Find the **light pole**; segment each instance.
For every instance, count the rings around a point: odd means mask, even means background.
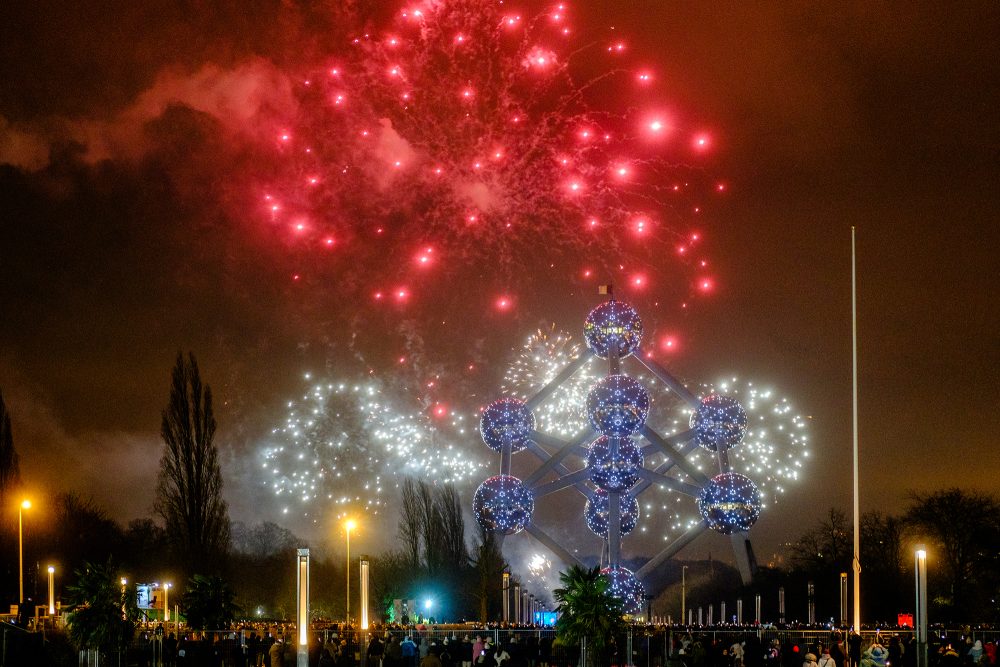
[[[689,567],[685,565],[686,566],[682,566],[682,584],[681,607],[682,605],[681,614],[681,622],[684,623],[686,618],[686,571]]]
[[[172,584],[164,582],[164,623],[169,622],[169,612],[168,591]]]
[[[24,598],[23,565],[23,511],[32,507],[30,500],[24,499],[19,506],[19,538],[18,542],[19,546],[19,596],[18,603],[23,602]]]
[[[48,612],[50,616],[55,616],[54,589],[54,579],[55,567],[50,565],[47,569],[48,572],[49,608]]]
[[[915,552],[916,608],[917,662],[917,667],[926,667],[928,659],[927,648],[927,582],[926,559],[927,553],[924,545],[919,545]]]
[[[350,624],[350,579],[351,575],[350,570],[350,536],[351,530],[355,528],[356,524],[354,520],[348,519],[345,524],[346,536],[346,549],[347,553],[346,562],[346,584],[345,623]]]

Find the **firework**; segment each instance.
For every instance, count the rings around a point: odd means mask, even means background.
[[[797,482],[809,455],[808,419],[796,412],[791,402],[774,391],[734,378],[712,384],[699,385],[697,391],[702,397],[713,393],[729,396],[740,402],[748,417],[747,432],[740,444],[727,452],[732,470],[749,476],[760,490],[763,508],[777,500],[789,486]],[[567,365],[581,354],[583,348],[568,334],[553,327],[533,333],[505,374],[503,392],[523,398],[529,397],[550,381]],[[590,361],[534,411],[540,431],[567,438],[575,435],[587,426],[586,405],[588,390],[607,372],[599,362]],[[640,498],[645,516],[654,518],[656,527],[670,533],[685,530],[700,520],[694,500],[665,489],[659,497],[647,494]],[[692,410],[677,399],[657,380],[641,372],[633,376],[652,391],[654,409],[649,418],[650,425],[662,435],[674,435],[687,429]],[[687,457],[695,467],[711,476],[718,470],[715,454],[696,447]],[[653,453],[646,462],[646,467],[654,468],[666,460]],[[648,532],[654,527],[647,521],[641,522],[641,532]],[[675,468],[670,474],[683,477]]]
[[[696,160],[709,144],[706,135],[688,133],[657,109],[649,73],[630,68],[622,40],[579,42],[570,23],[570,8],[561,4],[533,17],[521,15],[492,0],[449,0],[405,5],[390,26],[358,33],[345,44],[332,46],[332,56],[303,75],[297,91],[298,115],[274,132],[273,160],[264,160],[253,180],[264,219],[303,247],[314,249],[329,267],[329,253],[344,255],[343,271],[364,267],[364,276],[343,281],[377,302],[405,304],[437,274],[478,268],[477,261],[490,260],[498,277],[490,307],[500,311],[512,309],[518,271],[557,251],[594,252],[606,274],[620,274],[621,284],[636,289],[647,286],[647,273],[687,267],[702,275],[706,266],[693,225],[709,192],[718,192],[697,167],[679,166]],[[702,285],[708,277],[692,275],[683,285]],[[579,280],[580,270],[572,266],[564,279]]]
[[[482,464],[466,455],[461,445],[463,440],[475,437],[474,428],[467,428],[463,414],[414,408],[410,410],[401,409],[377,380],[369,379],[363,382],[318,382],[308,375],[309,388],[299,400],[288,402],[284,424],[272,430],[270,441],[262,450],[262,468],[265,481],[277,496],[287,500],[283,512],[300,511],[307,515],[322,507],[333,507],[338,515],[351,508],[361,508],[375,515],[386,502],[392,502],[399,482],[407,476],[443,483],[463,483],[482,469]]]
[[[502,393],[524,399],[529,398],[554,379],[563,368],[578,358],[585,348],[570,335],[553,327],[541,329],[530,335],[517,357],[505,373],[502,386]],[[586,397],[591,387],[600,377],[596,375],[597,363],[591,359],[541,405],[533,409],[539,431],[566,438],[573,437],[589,426],[586,412]]]

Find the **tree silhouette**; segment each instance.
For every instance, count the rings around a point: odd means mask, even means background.
[[[997,590],[997,555],[1000,551],[1000,503],[991,496],[954,488],[924,494],[911,492],[910,497],[913,503],[905,516],[916,537],[925,539],[939,564],[946,594],[938,601],[939,613],[945,616],[947,621],[964,621],[982,618],[992,612]]]
[[[155,510],[163,519],[167,533],[181,566],[192,573],[197,569],[219,568],[228,545],[230,527],[226,502],[222,498],[222,479],[217,450],[213,440],[217,424],[213,415],[211,390],[207,385],[203,387],[195,358],[191,353],[186,361],[180,353],[173,370],[169,402],[162,415],[161,436],[166,446],[161,461]]]
[[[96,650],[108,656],[127,647],[133,636],[138,622],[137,593],[135,584],[122,585],[113,562],[109,560],[103,564],[86,564],[75,572],[76,583],[67,587],[67,596],[69,613],[68,622],[70,638],[79,648]]]
[[[568,645],[577,644],[586,637],[588,652],[588,664],[599,664],[598,655],[610,647],[616,635],[620,634],[625,626],[622,601],[610,593],[610,583],[597,566],[591,569],[573,564],[569,569],[559,574],[561,587],[554,590],[553,595],[559,604],[556,611],[560,614],[556,624],[557,635]]]
[[[198,574],[190,578],[183,600],[187,621],[190,626],[197,629],[220,630],[228,628],[240,609],[235,603],[235,594],[224,580],[217,576],[207,576]]]
[[[10,416],[4,402],[2,392],[0,392],[0,506],[4,506],[8,492],[19,482],[19,457],[14,447],[12,433]]]

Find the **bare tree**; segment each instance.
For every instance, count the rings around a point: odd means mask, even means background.
[[[0,506],[3,506],[7,493],[15,487],[20,481],[19,468],[19,457],[14,447],[11,426],[11,419],[0,391]]]
[[[502,574],[507,564],[504,558],[495,533],[479,530],[479,542],[473,549],[476,587],[473,595],[478,603],[480,620],[485,623],[491,616],[491,612],[495,612],[496,602],[501,599],[502,591]]]
[[[444,532],[440,509],[432,489],[426,482],[419,481],[417,487],[420,515],[420,523],[424,554],[424,562],[429,575],[434,576],[440,572],[444,564]]]
[[[401,507],[400,520],[398,526],[398,536],[404,547],[404,553],[414,571],[420,567],[421,513],[419,501],[415,483],[412,479],[408,478],[403,481],[401,493]]]
[[[467,566],[469,561],[468,549],[465,540],[465,527],[459,494],[453,485],[447,485],[440,489],[438,496],[439,515],[442,522],[442,532],[443,560],[447,568],[452,572],[459,572]]]
[[[951,488],[924,494],[911,492],[912,505],[905,516],[916,537],[926,540],[942,566],[945,591],[941,611],[949,616],[949,621],[964,621],[984,617],[998,588],[995,578],[995,560],[1000,548],[1000,504],[992,496]]]
[[[176,554],[189,573],[217,570],[229,543],[229,524],[227,504],[222,497],[223,484],[217,449],[213,441],[216,428],[210,387],[202,385],[196,361],[192,353],[187,360],[179,353],[173,370],[169,402],[162,415],[161,433],[165,446],[160,466],[156,511],[162,518]]]

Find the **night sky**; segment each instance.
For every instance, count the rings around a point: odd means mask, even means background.
[[[580,44],[599,45],[575,67],[582,78],[602,69],[603,45],[626,40],[630,67],[655,73],[650,98],[684,128],[668,147],[680,172],[702,177],[708,187],[663,216],[704,235],[697,250],[711,261],[708,273],[681,267],[667,246],[552,242],[549,227],[511,232],[515,240],[414,231],[411,223],[359,207],[357,192],[338,200],[335,255],[323,256],[263,216],[262,181],[307,174],[273,144],[289,124],[315,132],[325,118],[301,121],[309,102],[300,89],[311,68],[334,62],[355,30],[329,7],[263,0],[259,2],[6,3],[0,13],[0,385],[10,410],[25,483],[36,498],[64,490],[80,490],[122,521],[150,513],[160,452],[159,421],[176,352],[193,350],[215,395],[227,496],[234,520],[277,520],[312,538],[331,533],[334,513],[318,506],[310,520],[284,514],[259,474],[261,449],[291,399],[304,392],[303,372],[378,379],[431,411],[438,404],[470,413],[498,394],[504,369],[527,334],[552,322],[578,336],[585,314],[598,303],[597,284],[612,279],[643,314],[652,333],[677,337],[677,350],[657,352],[657,359],[683,378],[707,382],[735,374],[780,389],[810,421],[812,452],[802,479],[766,512],[752,534],[762,561],[831,506],[850,507],[850,227],[858,232],[862,508],[895,511],[905,506],[907,493],[953,485],[989,491],[996,488],[1000,347],[995,253],[1000,244],[1000,8],[994,3],[757,3],[579,2],[566,10]],[[399,5],[356,1],[353,16],[374,33],[390,25]],[[443,256],[440,266],[415,278],[399,268],[427,241]],[[712,150],[692,157],[678,147],[704,128]],[[407,279],[408,303],[379,303],[378,290],[390,293]],[[400,229],[395,246],[370,235],[382,222]],[[467,449],[485,460],[487,451],[471,432]],[[639,540],[630,553],[653,553],[658,543]],[[522,5],[525,16],[552,11],[547,5]],[[649,283],[629,291],[634,266]],[[724,552],[724,542],[708,540],[700,548]],[[617,97],[621,89],[597,87],[595,94]],[[391,519],[370,535],[393,534]]]

